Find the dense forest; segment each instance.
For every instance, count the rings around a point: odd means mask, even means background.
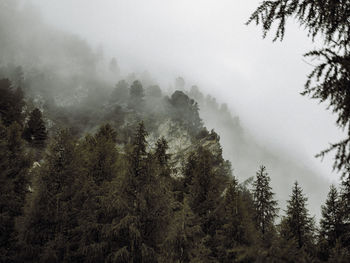
[[[280,206],[273,187],[270,167],[258,162],[253,167],[257,174],[242,182],[233,170],[236,164],[224,159],[220,135],[214,129],[208,129],[201,116],[202,106],[209,105],[215,110],[203,109],[208,114],[219,113],[236,136],[237,141],[245,141],[238,118],[232,117],[226,105],[219,106],[213,97],[205,96],[195,85],[186,91],[184,78],[178,77],[170,93],[158,85],[148,75],[132,74],[121,76],[117,60],[113,57],[104,68],[98,57],[81,38],[60,32],[54,32],[38,21],[34,11],[18,9],[17,5],[0,3],[0,153],[0,224],[1,228],[0,262],[7,262],[350,262],[350,172],[345,170],[339,188],[331,184],[326,202],[320,207],[321,217],[316,219],[309,211],[308,194],[298,180],[289,185],[289,198],[284,206]],[[36,35],[41,41],[26,42],[30,37],[13,35],[13,20],[19,28],[34,24],[35,28],[28,35]],[[41,32],[52,32],[42,39]],[[44,50],[38,47],[46,45],[51,47]]]
[[[145,89],[137,79],[130,85],[125,81],[120,81],[104,103],[104,114],[97,112],[88,115],[72,114],[64,108],[45,106],[45,118],[40,109],[31,105],[25,91],[7,79],[2,79],[0,83],[1,135],[1,252],[2,262],[228,262],[347,262],[349,258],[349,210],[350,176],[344,176],[340,190],[331,185],[326,203],[322,207],[322,216],[319,229],[315,225],[315,219],[308,213],[307,198],[298,182],[291,186],[290,198],[282,216],[277,221],[279,209],[266,167],[259,166],[253,181],[239,183],[231,171],[231,164],[223,159],[219,135],[214,131],[207,131],[199,117],[197,103],[182,91],[175,91],[170,97],[163,96],[159,87],[153,86]],[[164,128],[171,137],[180,132],[187,141],[180,141],[183,147],[172,145],[171,155],[166,138],[160,135]],[[89,127],[99,127],[91,133],[85,131]]]

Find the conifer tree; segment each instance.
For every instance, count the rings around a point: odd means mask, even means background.
[[[0,222],[1,227],[0,248],[0,261],[5,262],[10,262],[14,260],[17,247],[17,231],[15,227],[16,218],[22,215],[26,195],[28,191],[29,182],[28,173],[30,165],[30,160],[26,154],[23,145],[21,137],[21,128],[17,123],[13,123],[10,127],[5,127],[0,121],[0,191],[1,195],[0,200]]]
[[[260,166],[259,170],[256,174],[256,179],[253,183],[253,192],[255,211],[255,221],[260,232],[261,232],[263,240],[265,241],[265,234],[273,230],[274,226],[274,221],[277,216],[277,201],[273,199],[274,194],[270,185],[270,178],[264,166]]]
[[[21,258],[25,261],[39,260],[39,262],[61,262],[66,260],[70,237],[70,233],[76,224],[75,210],[72,209],[72,199],[76,190],[74,182],[78,174],[77,163],[76,158],[79,157],[75,154],[76,142],[68,131],[63,129],[56,137],[52,144],[50,145],[48,153],[42,166],[39,167],[33,183],[33,192],[28,200],[23,218],[20,225]]]
[[[72,231],[74,247],[70,252],[70,260],[74,261],[93,262],[97,262],[104,261],[113,246],[113,242],[105,238],[108,227],[109,221],[116,217],[116,212],[107,209],[109,203],[117,202],[115,199],[111,200],[108,195],[112,188],[116,187],[114,182],[119,175],[119,171],[120,167],[118,162],[119,156],[115,146],[116,140],[116,131],[108,124],[101,126],[95,135],[87,135],[83,141],[78,146],[77,153],[80,157],[76,162],[80,170],[78,177],[77,175],[76,186],[77,190],[72,201],[72,207],[78,212],[74,215],[77,219],[77,224]]]
[[[302,192],[302,190],[298,183],[296,181],[292,190],[292,194],[287,202],[287,206],[286,215],[282,220],[282,227],[281,233],[282,237],[288,240],[292,240],[296,242],[298,248],[301,249],[302,248],[309,249],[312,247],[314,240],[314,220],[309,215],[308,210],[306,206],[307,199]]]
[[[223,166],[223,163],[217,163],[217,158],[208,150],[200,146],[196,151],[195,154],[190,156],[185,168],[185,176],[184,181],[188,184],[186,192],[188,193],[189,203],[192,210],[201,220],[201,224],[203,231],[207,234],[214,230],[210,228],[213,226],[212,221],[214,214],[214,212],[219,203],[227,181],[228,179],[228,175],[225,170],[221,173],[219,168]]]
[[[163,137],[156,141],[156,149],[154,154],[158,172],[160,176],[168,181],[172,180],[171,179],[170,176],[171,171],[169,163],[170,157],[170,155],[166,153],[169,147],[167,142],[164,137]]]
[[[43,120],[41,111],[37,108],[36,108],[30,113],[29,120],[27,126],[24,131],[24,138],[34,146],[39,147],[43,147],[47,138],[47,132],[44,121]]]
[[[252,214],[249,213],[248,206],[244,199],[243,192],[238,183],[237,179],[234,177],[229,184],[226,190],[224,199],[218,214],[220,222],[220,226],[216,234],[215,240],[216,246],[216,252],[219,262],[234,262],[238,261],[238,258],[244,259],[249,261],[250,255],[249,247],[252,247],[256,245],[256,232],[252,218]]]
[[[341,204],[339,197],[338,192],[335,186],[331,185],[329,193],[325,204],[321,206],[322,217],[320,221],[320,241],[319,241],[321,248],[319,254],[323,260],[327,260],[329,256],[330,250],[336,246],[337,241],[339,241],[342,233],[343,227],[343,218]]]
[[[117,172],[116,162],[118,157],[118,154],[115,146],[116,142],[116,133],[109,123],[101,126],[98,132],[93,136],[87,136],[85,140],[86,145],[85,150],[85,156],[87,157],[85,161],[88,171],[95,182],[95,183],[99,185],[105,181],[110,181],[116,176]]]
[[[169,101],[173,108],[172,116],[174,120],[184,124],[184,126],[188,129],[191,134],[195,134],[199,132],[203,125],[202,121],[199,116],[199,110],[198,103],[188,97],[184,92],[177,90],[172,95]]]
[[[187,198],[184,198],[183,204],[179,204],[179,210],[175,212],[170,224],[170,229],[166,239],[162,247],[163,249],[162,262],[204,262],[209,259],[210,251],[205,245],[205,235],[201,229],[199,219],[195,216],[188,203]]]
[[[320,227],[321,227],[320,231],[321,235],[325,237],[330,247],[334,247],[337,241],[341,234],[342,230],[343,220],[342,216],[341,205],[336,187],[333,185],[331,185],[325,205],[322,205],[322,217],[320,221]]]
[[[119,219],[112,222],[110,226],[113,230],[109,238],[116,240],[115,249],[107,256],[112,260],[119,262],[157,262],[161,253],[161,246],[166,236],[168,222],[170,213],[169,208],[169,201],[166,189],[157,178],[155,168],[153,156],[146,151],[146,147],[147,143],[146,139],[147,133],[143,123],[141,122],[138,127],[128,158],[128,169],[122,179],[117,207]]]
[[[350,253],[350,168],[348,165],[346,168],[346,172],[343,174],[341,182],[341,189],[340,196],[341,208],[343,216],[343,220],[342,235],[341,239],[342,241],[342,245],[347,248]]]

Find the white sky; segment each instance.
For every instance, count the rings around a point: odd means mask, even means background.
[[[313,157],[317,153],[333,142],[341,138],[341,133],[335,126],[335,116],[325,110],[325,106],[300,95],[307,75],[313,68],[303,61],[302,54],[315,47],[302,30],[291,22],[283,42],[272,43],[271,36],[263,41],[260,28],[253,25],[247,26],[243,25],[260,1],[255,0],[124,0],[32,0],[30,1],[41,8],[46,21],[64,30],[75,33],[87,40],[95,47],[102,45],[106,55],[115,56],[124,71],[149,71],[163,86],[167,86],[176,76],[183,76],[189,85],[196,84],[230,106],[239,115],[243,126],[268,148],[287,150],[294,157],[333,180],[336,176],[331,174],[331,157],[326,158],[323,163]]]

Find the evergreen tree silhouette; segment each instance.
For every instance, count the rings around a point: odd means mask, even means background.
[[[282,220],[282,225],[283,227],[281,232],[282,236],[286,239],[295,241],[299,249],[303,248],[307,249],[313,246],[314,239],[314,220],[309,215],[308,210],[306,206],[307,199],[302,192],[302,189],[296,181],[292,190],[292,194],[287,202],[287,206],[286,215]]]
[[[24,131],[24,138],[34,146],[37,147],[43,147],[47,138],[47,132],[44,121],[43,120],[41,111],[37,108],[35,108],[30,114],[28,123]]]
[[[321,241],[325,240],[326,241],[324,245],[320,242],[322,247],[322,259],[327,260],[329,256],[330,250],[334,248],[338,241],[341,236],[343,228],[343,218],[341,204],[338,192],[335,186],[331,185],[325,204],[321,206],[322,217],[320,221],[320,235]]]
[[[257,223],[257,227],[261,233],[264,241],[266,242],[265,238],[266,236],[265,234],[274,229],[274,221],[277,216],[277,212],[278,210],[277,205],[277,201],[273,199],[274,194],[270,185],[270,178],[266,170],[265,166],[261,166],[256,174],[256,179],[253,183],[253,192],[255,211],[255,222]]]

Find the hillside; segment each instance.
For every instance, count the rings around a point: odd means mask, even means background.
[[[173,89],[162,87],[149,74],[134,72],[122,74],[115,58],[106,58],[78,36],[60,31],[45,24],[34,7],[16,1],[10,2],[0,1],[0,186],[1,193],[0,206],[1,231],[0,248],[0,262],[255,262],[324,262],[339,254],[347,259],[347,249],[334,246],[341,239],[346,244],[348,236],[340,235],[329,241],[328,224],[333,205],[340,205],[335,187],[331,188],[326,205],[320,209],[329,189],[328,183],[313,171],[294,160],[287,154],[264,148],[241,126],[238,114],[231,112],[227,104],[218,104],[215,98],[203,93],[196,85],[186,90],[183,77],[176,78]],[[323,220],[319,229],[316,222],[319,218]],[[332,240],[334,247],[324,249]],[[342,221],[339,227],[346,227],[348,223]]]

